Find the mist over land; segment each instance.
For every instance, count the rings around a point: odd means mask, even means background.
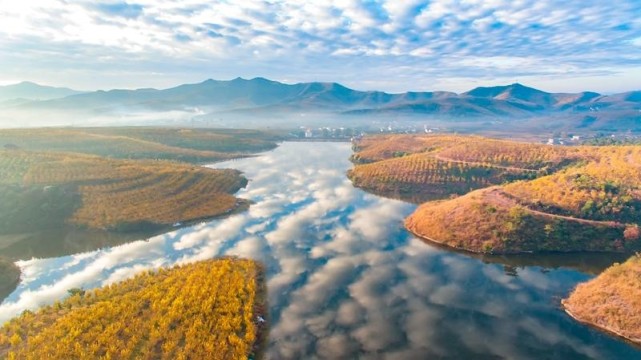
[[[440,127],[455,131],[474,132],[510,131],[523,133],[536,131],[631,132],[641,131],[641,91],[605,95],[589,91],[574,93],[551,93],[517,83],[490,87],[478,87],[459,94],[445,91],[390,93],[379,91],[361,91],[348,88],[338,83],[318,82],[287,84],[262,78],[245,79],[237,78],[228,81],[208,80],[194,84],[185,84],[166,89],[147,89],[81,92],[70,89],[49,87],[27,82],[0,87],[0,127],[158,125],[204,127],[257,128],[289,128],[303,126],[351,126],[375,129],[392,123],[396,126],[421,126]]]

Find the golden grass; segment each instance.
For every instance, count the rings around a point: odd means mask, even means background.
[[[142,273],[132,279],[84,293],[80,290],[62,302],[41,309],[35,313],[27,311],[4,325],[0,330],[0,357],[11,359],[85,359],[89,358],[120,359],[247,359],[255,350],[260,329],[255,318],[262,309],[262,268],[255,261],[232,258],[222,258],[166,269]]]
[[[562,301],[564,307],[569,314],[577,320],[618,335],[637,343],[641,345],[641,255],[635,255],[622,264],[615,264],[594,279],[578,285],[568,298]]]

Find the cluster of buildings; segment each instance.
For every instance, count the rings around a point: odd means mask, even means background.
[[[363,132],[354,128],[340,127],[336,128],[330,127],[322,127],[316,128],[300,126],[298,130],[290,133],[294,138],[303,139],[343,139],[348,140],[355,136],[362,136]]]
[[[290,133],[292,137],[300,139],[343,139],[345,140],[362,138],[361,137],[366,134],[364,130],[358,128],[342,127],[317,127],[319,128],[300,126],[297,130]],[[394,126],[390,124],[386,126],[377,128],[379,133],[399,134],[434,133],[439,132],[441,129],[425,126],[415,126],[411,125],[405,126]]]
[[[566,137],[562,137],[550,138],[548,139],[546,144],[549,145],[576,145],[580,143],[582,139],[581,136],[577,135],[573,135]]]
[[[427,125],[423,125],[423,127],[410,125],[408,126],[394,126],[390,124],[386,127],[379,127],[379,133],[390,133],[405,134],[428,133],[435,133],[440,131],[440,129],[435,127],[428,127]]]

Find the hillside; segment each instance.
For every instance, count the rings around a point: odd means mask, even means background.
[[[0,210],[1,233],[18,233],[38,229],[59,227],[66,223],[84,227],[123,231],[139,228],[165,227],[177,222],[191,221],[226,214],[241,206],[245,203],[231,195],[246,184],[246,180],[236,170],[218,170],[177,163],[147,160],[120,160],[80,154],[15,150],[0,150],[0,165],[4,170],[0,175],[0,191],[3,199]]]
[[[253,130],[225,130],[137,127],[114,128],[49,128],[27,129],[0,129],[0,145],[6,148],[16,148],[37,151],[55,151],[72,152],[128,159],[158,159],[175,160],[195,163],[212,162],[241,157],[247,154],[272,149],[282,138],[276,134]]]
[[[641,223],[641,146],[600,147],[558,147],[465,136],[427,136],[393,135],[366,138],[355,144],[355,153],[351,158],[357,165],[347,173],[355,185],[378,194],[419,202],[442,199],[423,204],[404,222],[407,229],[424,239],[472,252],[509,253],[544,251],[629,251],[641,248],[638,227]]]
[[[641,290],[639,279],[641,275],[641,256],[637,254],[622,264],[615,264],[595,278],[583,284],[579,284],[573,292],[562,303],[567,313],[574,318],[579,321],[622,337],[641,345]]]
[[[256,356],[264,335],[257,317],[263,316],[265,296],[261,266],[253,261],[230,258],[225,258],[143,273],[131,279],[90,291],[76,290],[65,300],[43,308],[35,312],[26,311],[0,328],[0,358],[78,359],[91,358],[151,358],[245,359]]]
[[[602,222],[558,216],[552,214],[534,211],[506,198],[497,187],[475,191],[448,201],[438,202],[429,202],[422,205],[405,221],[405,227],[411,232],[424,239],[459,249],[475,252],[490,253],[515,253],[545,251],[553,252],[598,251],[625,251],[624,232],[626,226],[613,222]],[[639,247],[637,242],[634,247]]]

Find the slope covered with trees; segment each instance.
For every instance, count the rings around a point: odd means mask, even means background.
[[[125,128],[57,128],[35,129],[0,129],[0,146],[36,151],[72,152],[127,159],[160,159],[199,163],[217,161],[241,157],[247,154],[274,148],[281,137],[276,134],[252,130],[222,130],[138,127],[129,127]]]
[[[355,185],[382,195],[421,202],[427,200],[444,199],[423,204],[405,222],[407,228],[423,238],[450,246],[476,252],[509,253],[540,251],[627,251],[641,248],[639,229],[641,222],[641,146],[601,147],[560,147],[463,136],[392,135],[366,138],[354,144],[356,152],[352,158],[356,165],[348,174]]]
[[[641,345],[641,280],[641,255],[637,254],[633,256],[623,264],[615,264],[594,279],[578,285],[568,298],[561,301],[567,313],[577,320],[618,335]]]
[[[246,184],[246,180],[238,171],[225,169],[211,169],[173,162],[144,160],[120,160],[72,153],[34,152],[19,150],[0,150],[0,167],[5,170],[0,174],[0,192],[4,201],[0,205],[1,233],[14,233],[41,228],[49,228],[68,223],[84,227],[117,230],[126,230],[131,227],[143,226],[164,226],[179,222],[211,217],[228,213],[245,203],[231,195]]]
[[[12,260],[36,257],[61,256],[149,237],[173,227],[186,225],[192,222],[225,215],[247,207],[249,202],[232,196],[248,182],[238,171],[227,169],[212,169],[194,165],[246,156],[254,152],[273,148],[280,139],[278,134],[253,130],[233,130],[127,127],[123,128],[75,128],[7,129],[0,130],[0,234],[0,251]],[[8,294],[0,293],[2,299]]]
[[[88,358],[121,359],[246,359],[254,356],[259,349],[262,335],[259,316],[263,316],[265,295],[261,265],[253,261],[233,258],[223,258],[181,266],[142,273],[131,279],[87,292],[77,289],[65,300],[34,312],[28,311],[7,323],[0,330],[0,357],[11,359],[84,359]]]
[[[615,222],[602,222],[558,216],[532,210],[517,203],[503,195],[499,187],[487,189],[482,189],[448,201],[423,203],[404,223],[408,230],[422,238],[456,248],[474,252],[497,253],[515,253],[541,251],[623,251],[625,246],[637,246],[623,242],[625,227]]]

